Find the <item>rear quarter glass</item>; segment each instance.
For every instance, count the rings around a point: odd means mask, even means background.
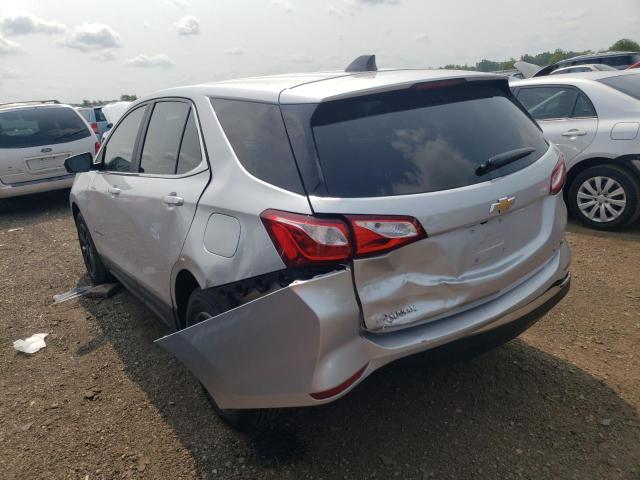
[[[35,107],[14,110],[0,113],[0,148],[26,148],[44,145],[50,145],[70,142],[89,137],[91,133],[77,112],[68,107]]]
[[[296,193],[304,194],[304,190],[291,149],[283,121],[279,105],[247,101],[211,98],[211,103],[236,156],[245,169],[254,176],[268,183]]]
[[[319,196],[342,197],[375,197],[412,194],[446,190],[479,183],[520,170],[539,159],[549,148],[538,127],[501,83],[484,81],[432,89],[414,88],[323,103],[311,107],[307,105],[282,105],[297,160],[308,164],[301,167],[308,192]],[[476,174],[477,167],[495,155],[524,147],[535,148],[532,153],[521,159],[481,176]],[[312,178],[313,165],[317,165],[321,171],[316,178]],[[323,182],[323,188],[316,187]]]

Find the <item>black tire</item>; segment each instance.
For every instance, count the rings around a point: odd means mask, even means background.
[[[599,230],[610,231],[625,227],[637,219],[640,212],[639,200],[640,196],[640,185],[637,179],[623,167],[607,164],[588,168],[578,174],[573,180],[569,186],[567,197],[567,201],[570,213],[588,227]],[[604,215],[611,215],[611,220],[603,219],[600,215],[598,201],[607,202],[602,195],[594,195],[594,199],[579,198],[579,195],[591,194],[584,189],[583,184],[596,181],[597,177],[603,177],[613,180],[624,192],[618,195],[607,198],[615,202],[626,201],[624,207],[610,204],[607,208],[615,209],[618,214],[614,217],[608,209]],[[594,218],[590,218],[582,209],[596,208]],[[595,201],[595,204],[583,203],[581,209],[579,205],[580,201],[585,202]],[[618,190],[612,188],[610,192]]]
[[[81,213],[77,213],[75,220],[81,251],[86,269],[93,284],[99,284],[111,282],[114,280],[104,265],[100,256],[91,237],[89,229],[84,220]]]
[[[272,425],[281,413],[281,409],[223,409],[219,407],[214,398],[204,385],[201,384],[207,399],[218,416],[227,424],[233,428],[240,431],[247,431],[258,430]],[[196,324],[218,314],[222,311],[218,302],[212,294],[204,290],[197,289],[190,295],[186,311],[184,326],[188,327]]]

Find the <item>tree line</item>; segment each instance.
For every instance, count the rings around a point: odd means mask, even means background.
[[[448,69],[471,70],[486,72],[515,69],[514,64],[518,60],[542,66],[550,65],[559,61],[579,55],[596,53],[591,50],[577,51],[557,49],[552,52],[543,52],[535,55],[527,54],[522,55],[519,60],[512,58],[502,61],[496,61],[484,59],[474,65],[470,65],[448,64],[441,68]],[[640,43],[629,39],[620,39],[604,51],[633,51],[640,52]]]
[[[135,101],[138,97],[134,94],[132,95],[126,94],[121,95],[119,100],[92,100],[84,99],[79,106],[86,107],[106,105],[106,104],[113,103],[119,101]]]

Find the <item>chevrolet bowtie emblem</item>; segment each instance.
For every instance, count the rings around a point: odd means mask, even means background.
[[[491,204],[489,213],[495,213],[502,214],[506,212],[511,208],[515,201],[515,197],[501,197],[496,203]]]

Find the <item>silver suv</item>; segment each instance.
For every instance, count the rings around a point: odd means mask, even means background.
[[[98,139],[81,116],[70,106],[60,104],[56,101],[35,101],[18,103],[0,104],[0,199],[46,191],[72,187],[74,175],[65,170],[64,162],[68,157],[86,152],[97,152],[99,146]]]
[[[319,405],[338,399],[378,368],[396,359],[422,351],[486,349],[518,336],[568,292],[570,253],[564,238],[566,211],[561,192],[565,177],[564,160],[514,98],[504,77],[473,72],[404,70],[376,71],[370,59],[344,72],[301,74],[245,79],[166,90],[137,101],[115,127],[93,163],[89,154],[67,160],[67,167],[78,174],[70,197],[86,267],[94,282],[105,282],[112,274],[177,331],[156,341],[178,357],[199,378],[220,416],[235,427],[249,428],[271,419],[278,407]]]

